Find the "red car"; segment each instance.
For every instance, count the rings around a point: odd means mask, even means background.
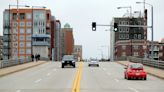
[[[132,63],[128,65],[125,69],[126,69],[124,73],[124,78],[129,80],[130,79],[141,79],[146,80],[147,78],[147,74],[144,70],[143,65],[139,63]]]

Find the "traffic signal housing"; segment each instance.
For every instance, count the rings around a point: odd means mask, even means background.
[[[92,31],[96,31],[96,22],[92,22]]]
[[[118,23],[114,23],[114,32],[117,32],[118,30]]]

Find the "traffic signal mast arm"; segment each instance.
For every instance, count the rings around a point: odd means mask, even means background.
[[[143,27],[148,28],[152,28],[152,26],[148,26],[140,25],[118,25],[118,27]],[[115,26],[113,25],[108,25],[98,24],[95,26]]]

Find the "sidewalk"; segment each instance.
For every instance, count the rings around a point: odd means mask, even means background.
[[[26,63],[19,65],[8,67],[0,69],[0,77],[13,73],[27,69],[40,65],[46,63],[46,61],[40,61],[36,62],[32,62]]]
[[[148,74],[155,76],[159,78],[164,79],[164,70],[160,69],[147,66],[144,65],[144,69],[146,70]],[[129,63],[132,63],[128,61],[117,61],[117,63],[118,63],[125,66],[126,65]]]

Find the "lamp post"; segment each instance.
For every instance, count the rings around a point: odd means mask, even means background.
[[[136,2],[136,4],[140,4],[143,3],[148,5],[151,6],[151,19],[152,17],[151,24],[151,30],[152,28],[151,36],[152,34],[151,41],[151,59],[153,59],[153,56],[154,52],[153,54],[154,44],[153,45],[154,38],[153,25],[153,5],[150,4],[145,2]]]
[[[34,26],[33,24],[34,20],[34,16],[33,18],[34,14],[34,8],[41,8],[45,9],[47,7],[43,6],[32,6],[32,18],[31,22],[32,26],[32,28],[31,32],[32,30],[31,35],[31,55],[33,55],[33,38],[32,38]]]
[[[130,17],[132,17],[132,7],[130,6],[125,6],[123,7],[117,7],[117,9],[128,8],[130,9]]]

